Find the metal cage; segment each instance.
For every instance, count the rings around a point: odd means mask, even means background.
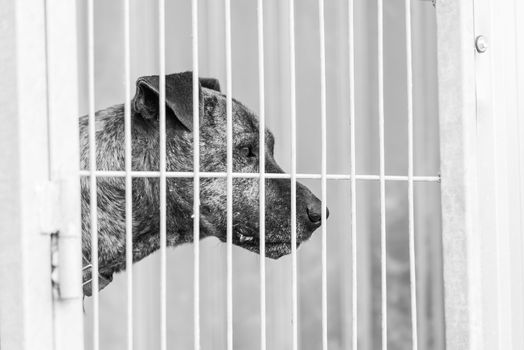
[[[95,2],[3,0],[0,7],[0,66],[1,78],[0,179],[0,343],[1,349],[100,349],[101,299],[95,277],[93,299],[83,302],[81,287],[81,238],[79,177],[90,177],[92,202],[96,202],[97,177],[122,177],[126,184],[126,225],[127,273],[120,283],[119,298],[124,292],[124,345],[127,349],[156,347],[168,349],[168,259],[166,243],[166,179],[193,178],[194,199],[199,197],[200,178],[224,177],[228,187],[227,241],[221,278],[225,276],[224,308],[219,312],[226,317],[218,336],[209,340],[201,329],[209,312],[202,305],[208,297],[200,273],[210,273],[200,249],[208,251],[197,238],[183,257],[192,257],[190,295],[192,320],[190,341],[176,346],[208,347],[216,339],[228,349],[250,347],[253,343],[235,344],[235,264],[237,256],[232,243],[232,179],[246,177],[260,181],[260,247],[264,248],[265,180],[277,177],[291,180],[291,254],[289,263],[278,268],[268,264],[263,253],[255,262],[243,257],[237,258],[255,269],[256,298],[256,315],[256,348],[350,348],[354,349],[403,348],[390,337],[399,323],[387,313],[393,305],[388,264],[390,232],[388,192],[403,193],[406,279],[401,281],[402,297],[408,296],[405,330],[412,349],[524,349],[523,250],[522,231],[524,179],[521,169],[524,153],[522,110],[524,70],[521,66],[524,8],[519,0],[439,0],[434,3],[417,1],[377,2],[341,1],[335,2],[253,1],[245,4],[204,0],[140,4],[129,0],[108,4],[107,20],[121,25],[120,49],[108,53],[109,60],[120,67],[120,80],[102,87],[101,100],[109,102],[106,92],[119,86],[118,99],[125,101],[126,129],[126,161],[124,170],[96,170],[95,154],[96,77],[108,72],[97,72],[96,36],[108,35],[107,42],[114,39],[109,32],[97,33]],[[131,170],[130,111],[133,78],[146,69],[157,70],[160,77],[160,101],[165,101],[164,77],[173,66],[169,58],[180,48],[189,52],[175,64],[192,66],[194,87],[200,72],[220,72],[226,87],[228,124],[228,157],[226,173],[205,173],[199,167],[199,142],[194,142],[194,172],[178,173],[166,170],[165,103],[160,103],[160,167],[158,171]],[[232,101],[237,63],[252,60],[252,102],[258,105],[261,126],[272,123],[272,114],[290,115],[279,133],[289,138],[286,152],[289,174],[233,173],[232,152]],[[301,261],[296,249],[296,180],[316,181],[322,200],[323,223],[330,199],[347,204],[347,219],[336,228],[343,232],[330,244],[329,225],[323,224],[317,245],[319,292],[302,298],[317,301],[318,322],[301,331],[302,314],[310,315],[301,303]],[[136,176],[160,179],[160,251],[153,271],[132,266],[131,180]],[[137,339],[136,313],[142,306],[132,302],[143,293],[155,299],[157,314],[146,314],[156,319],[154,341]],[[90,131],[90,169],[79,170],[78,110],[88,110]],[[232,17],[244,11],[253,35],[253,51],[238,59],[231,39],[244,33]],[[346,155],[336,151],[330,134],[337,131],[329,112],[334,100],[343,116]],[[393,106],[385,71],[392,72],[398,58],[404,61],[396,77],[402,80],[402,103]],[[186,29],[184,42],[173,50],[169,34],[178,21],[165,21],[175,5],[181,8],[177,18]],[[388,142],[392,110],[404,110],[405,125],[392,128],[404,134],[403,147]],[[301,145],[315,142],[318,165],[302,171]],[[303,100],[318,99],[316,124],[300,119]],[[269,293],[280,281],[290,300],[281,311]],[[137,290],[135,276],[149,275],[156,270],[155,290]],[[309,80],[302,59],[310,52],[316,52],[317,75]],[[417,168],[418,161],[432,151],[439,157],[438,168]],[[300,140],[297,129],[303,123],[311,131],[318,127],[317,139]],[[405,158],[399,174],[387,166],[391,152]],[[426,203],[435,189],[420,189],[419,185],[436,185],[440,207]],[[139,51],[133,38],[156,37],[155,43],[140,42],[151,55]],[[98,272],[97,235],[92,235],[94,276]],[[194,232],[199,232],[199,200],[194,201]],[[329,196],[329,183],[343,183],[346,189]],[[425,132],[431,116],[438,114],[438,129]],[[307,344],[307,333],[314,328],[319,329],[316,343]],[[359,151],[367,147],[374,160],[362,163]],[[370,140],[359,140],[359,123],[373,136]],[[403,16],[396,29],[388,33],[388,20]],[[142,54],[147,67],[137,68],[131,61]],[[96,232],[97,210],[91,207],[91,228]],[[202,57],[223,52],[223,57],[201,63]],[[193,122],[198,131],[198,103],[194,103]],[[301,92],[304,83],[313,85],[310,96]],[[358,54],[363,49],[375,56],[368,61]],[[329,279],[340,278],[331,295]],[[364,226],[379,233],[367,239]],[[434,74],[434,88],[422,87]],[[333,295],[343,301],[333,307],[329,302]],[[314,38],[300,39],[299,33],[308,31]],[[429,218],[431,224],[422,227],[418,218]],[[136,34],[138,17],[144,33]],[[279,276],[273,282],[266,279],[271,273]],[[339,257],[329,264],[330,253]],[[403,186],[391,191],[391,183]]]

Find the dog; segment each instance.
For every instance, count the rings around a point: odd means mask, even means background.
[[[126,260],[125,219],[125,179],[121,177],[103,177],[97,179],[97,209],[98,231],[99,290],[111,282],[113,274],[125,269]],[[165,75],[166,107],[166,165],[168,171],[193,172],[193,85],[191,72]],[[159,171],[159,79],[157,75],[138,78],[136,85],[136,93],[131,102],[132,154],[132,171]],[[220,92],[219,80],[209,78],[199,78],[200,142],[200,170],[206,172],[225,172],[227,160],[226,129],[226,96]],[[265,156],[265,172],[270,173],[284,173],[273,157],[274,137],[270,130],[265,131],[265,150],[259,150],[259,118],[241,103],[233,99],[232,105],[233,123],[233,172],[259,173],[259,156]],[[138,177],[132,180],[132,224],[133,262],[138,261],[159,249],[159,178]],[[291,210],[291,181],[287,179],[266,179],[266,257],[276,259],[291,252],[290,214]],[[233,178],[233,244],[259,254],[259,179]],[[125,156],[124,105],[120,104],[96,112],[96,170],[125,170]],[[167,245],[172,247],[193,241],[193,178],[170,178],[166,179]],[[226,215],[227,195],[225,178],[200,178],[200,238],[212,236],[226,242]],[[321,224],[321,202],[306,186],[296,183],[297,246],[308,239]],[[82,251],[84,259],[83,291],[86,296],[91,296],[91,272],[90,189],[89,178],[81,179]],[[82,116],[80,120],[80,165],[82,170],[89,170],[88,116]]]

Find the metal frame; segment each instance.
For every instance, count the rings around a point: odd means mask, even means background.
[[[478,208],[476,160],[476,118],[474,53],[472,43],[474,36],[473,0],[459,1],[446,0],[439,2],[437,7],[439,68],[439,93],[442,185],[441,189],[443,224],[446,335],[447,349],[480,349],[481,331],[481,322],[480,297],[481,281],[479,265],[480,261],[479,251],[480,247],[479,237],[474,233],[478,231]]]
[[[2,249],[0,256],[0,277],[2,284],[0,291],[0,349],[83,349],[81,270],[80,194],[78,176],[78,120],[72,116],[78,115],[76,49],[76,10],[74,2],[64,0],[48,2],[30,0],[24,1],[3,0],[0,4],[0,18],[3,28],[0,34],[0,69],[3,78],[0,83],[1,120],[3,125],[0,129],[0,198],[0,245]],[[57,249],[51,258],[51,236]]]
[[[379,181],[381,189],[382,293],[383,325],[383,348],[387,348],[387,311],[386,266],[385,187],[386,181],[407,181],[413,185],[413,181],[436,182],[441,179],[437,176],[394,176],[385,174],[383,94],[380,94],[380,138],[381,170],[379,175],[356,175],[355,147],[353,147],[352,174],[327,174],[327,151],[326,140],[327,136],[324,7],[324,1],[318,0],[319,42],[321,80],[320,96],[322,109],[321,117],[322,131],[322,171],[318,174],[296,174],[296,137],[295,42],[294,0],[289,0],[288,5],[290,86],[291,128],[291,174],[265,174],[263,160],[258,173],[233,173],[232,154],[232,84],[231,49],[231,6],[229,1],[225,1],[225,50],[227,113],[227,143],[228,149],[227,172],[201,172],[199,168],[198,63],[198,0],[192,0],[193,117],[194,129],[193,172],[172,172],[166,170],[165,109],[165,1],[159,1],[159,20],[160,114],[160,171],[132,171],[129,161],[131,145],[129,141],[129,120],[126,124],[126,151],[127,159],[125,171],[97,171],[95,161],[94,116],[94,90],[93,0],[89,0],[88,7],[88,50],[90,114],[90,170],[80,171],[80,176],[89,176],[92,184],[91,201],[96,202],[96,178],[101,177],[125,177],[128,197],[131,177],[159,178],[160,182],[160,335],[160,348],[167,349],[166,306],[166,233],[165,191],[167,178],[194,178],[194,349],[200,348],[199,273],[199,178],[215,177],[227,180],[227,313],[227,348],[233,349],[233,310],[232,287],[233,283],[232,226],[232,183],[234,178],[258,178],[263,189],[265,179],[278,178],[291,179],[292,187],[291,193],[292,291],[292,347],[298,350],[298,305],[296,237],[296,179],[320,179],[322,186],[322,217],[326,222],[326,202],[327,180],[342,180],[351,181],[352,191],[352,212],[356,211],[356,180]],[[322,342],[324,350],[328,348],[327,307],[327,230],[324,224],[322,230]],[[262,1],[258,5],[259,59],[261,104],[264,100]],[[262,254],[260,266],[261,294],[261,347],[265,348],[265,261]],[[125,77],[126,95],[129,95],[129,6],[125,0]],[[98,349],[98,314],[98,292],[93,290],[93,345]],[[383,42],[381,38],[378,42],[379,56],[379,87],[383,91]],[[91,219],[94,230],[92,246],[94,250],[92,256],[96,261],[96,210],[92,207]],[[128,251],[131,250],[130,203],[126,205]],[[131,276],[128,282],[128,315],[133,316]],[[357,334],[357,300],[354,292],[353,303],[353,333]],[[132,320],[128,320],[128,348],[132,347]],[[356,292],[356,253],[353,258],[353,288]],[[356,220],[352,222],[353,251],[356,249]],[[382,6],[378,8],[380,38],[382,37]],[[354,49],[349,52],[352,69],[354,65]],[[354,105],[353,108],[352,132],[354,135]],[[261,210],[260,221],[264,222],[264,210]],[[411,29],[407,26],[406,35],[411,35]],[[96,263],[93,263],[93,270],[96,276]],[[352,15],[352,2],[348,10]],[[408,1],[405,8],[411,8]],[[264,136],[264,128],[259,131]],[[353,72],[349,78],[354,80]],[[125,118],[129,119],[129,110]],[[262,136],[260,142],[265,143]],[[355,344],[358,337],[354,336]],[[352,26],[350,22],[350,37]],[[131,261],[126,265],[131,266]]]
[[[469,0],[465,1],[439,0],[437,4],[441,141],[442,197],[445,293],[446,340],[448,349],[495,349],[522,348],[524,340],[520,332],[523,322],[523,245],[515,243],[522,241],[522,142],[524,134],[519,120],[522,116],[518,98],[524,79],[520,74],[518,38],[524,34],[523,28],[517,25],[523,16],[523,11],[517,11],[519,1]]]

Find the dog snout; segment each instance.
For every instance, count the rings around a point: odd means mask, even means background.
[[[320,224],[322,219],[322,208],[321,201],[320,201],[316,199],[307,205],[306,212],[307,210],[307,215],[311,223],[316,224]],[[329,210],[326,206],[326,220],[329,216]]]

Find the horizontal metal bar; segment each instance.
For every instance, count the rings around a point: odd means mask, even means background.
[[[96,177],[125,177],[126,171],[105,171],[99,170],[94,172]],[[159,177],[160,173],[156,171],[132,171],[130,176],[137,178],[150,178]],[[171,178],[193,178],[194,172],[176,172],[166,171],[166,177]],[[433,176],[413,176],[413,182],[440,182],[440,175]],[[202,178],[227,178],[227,172],[200,172],[199,175]],[[291,179],[291,175],[284,173],[265,173],[264,176],[268,179]],[[385,181],[408,181],[409,177],[406,175],[384,175]],[[346,174],[327,174],[326,177],[329,180],[351,180],[351,176]],[[232,173],[233,178],[259,178],[261,173]],[[361,174],[363,175],[356,175],[356,180],[380,180],[380,175]],[[321,179],[321,174],[300,174],[296,174],[297,179]],[[81,176],[90,176],[90,171],[83,170],[79,172]]]

